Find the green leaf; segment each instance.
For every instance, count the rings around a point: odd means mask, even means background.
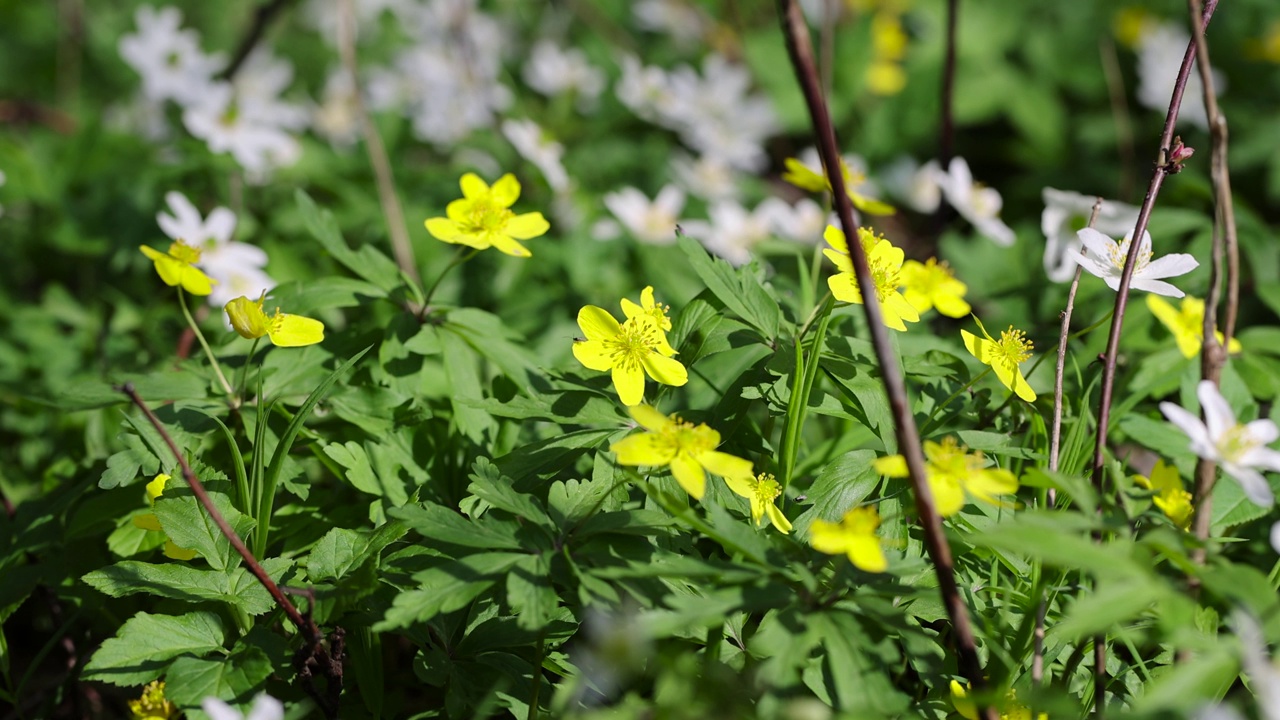
[[[870,450],[854,450],[838,457],[826,465],[805,494],[813,505],[792,522],[799,538],[808,538],[808,526],[817,518],[837,523],[845,511],[857,505],[870,496],[880,482],[880,477],[872,466],[877,454]]]
[[[87,584],[112,597],[121,597],[139,593],[143,593],[190,602],[219,601],[237,605],[251,615],[260,615],[275,607],[275,601],[248,568],[242,567],[229,571],[200,569],[176,563],[155,564],[133,561],[124,561],[89,573],[82,578]],[[271,558],[262,562],[263,568],[272,579],[277,581],[293,563],[286,558]]]
[[[473,472],[469,477],[471,481],[467,491],[496,508],[517,517],[537,524],[551,531],[556,527],[541,505],[530,495],[518,492],[512,487],[510,479],[503,476],[496,466],[486,458],[478,458],[473,466]]]
[[[480,553],[456,560],[449,560],[414,575],[421,588],[399,594],[383,620],[374,626],[374,630],[379,632],[407,627],[415,623],[424,622],[438,615],[462,608],[491,586],[513,566],[529,556],[524,553]]]
[[[1257,520],[1272,513],[1273,508],[1256,505],[1244,493],[1238,481],[1220,472],[1212,491],[1212,530],[1214,535],[1219,535],[1234,527]],[[1265,476],[1274,492],[1276,483]]]
[[[1003,521],[991,529],[966,538],[975,546],[987,547],[1033,558],[1058,567],[1086,570],[1102,576],[1146,577],[1148,572],[1145,566],[1132,558],[1132,541],[1121,539],[1112,540],[1106,544],[1095,544],[1087,534],[1093,529],[1089,518],[1058,513],[1028,511]]]
[[[876,658],[868,658],[862,649],[872,643],[854,616],[841,612],[816,613],[809,618],[811,629],[819,636],[826,651],[824,676],[839,709],[852,712],[870,712],[872,716],[881,717],[896,716],[908,708],[909,699],[895,688],[891,680],[882,669],[886,666]]]
[[[454,414],[454,422],[459,432],[475,442],[480,443],[486,434],[496,431],[496,424],[488,414],[479,408],[484,405],[484,390],[481,382],[476,352],[462,336],[444,326],[439,334],[443,352],[442,356],[450,390],[450,400]]]
[[[241,562],[241,558],[213,520],[192,494],[179,495],[175,492],[175,497],[163,496],[155,501],[154,511],[169,539],[180,547],[197,551],[215,570],[224,570],[235,567]],[[242,541],[255,526],[253,519],[236,510],[230,496],[217,492],[210,492],[209,496],[214,506]]]
[[[99,480],[98,485],[100,489],[109,489],[130,484],[140,476],[153,476],[159,472],[161,466],[160,461],[140,437],[131,433],[121,433],[120,438],[126,448],[108,457],[106,467]]]
[[[689,259],[693,269],[719,301],[758,331],[764,340],[771,341],[777,337],[781,318],[781,312],[777,300],[771,297],[753,271],[753,265],[735,269],[723,260],[711,257],[697,241],[682,235],[678,239],[679,246]]]
[[[166,673],[166,693],[169,700],[186,712],[190,720],[208,717],[199,707],[204,698],[215,697],[247,711],[255,693],[274,670],[267,654],[257,647],[247,646],[238,649],[227,658],[207,659],[185,657],[177,659]]]
[[[352,251],[346,243],[331,213],[326,209],[319,208],[306,192],[300,189],[294,195],[307,230],[330,254],[333,258],[357,275],[384,291],[389,292],[402,285],[400,270],[392,260],[371,245],[362,246],[358,251]]]
[[[598,447],[613,437],[625,434],[627,430],[613,429],[587,429],[562,434],[548,439],[527,444],[494,461],[503,474],[513,479],[515,487],[523,489],[529,479],[541,474],[556,472],[576,461],[586,450]]]
[[[101,681],[122,686],[142,685],[159,677],[170,659],[182,655],[201,655],[224,648],[225,632],[221,619],[212,612],[195,612],[179,616],[155,615],[141,612],[126,622],[112,639],[105,640],[85,667],[84,679]]]
[[[431,503],[423,503],[388,510],[388,514],[401,520],[410,528],[431,540],[466,547],[489,549],[519,549],[523,546],[516,537],[517,527],[516,523],[484,518],[469,519],[459,513]]]
[[[408,532],[405,524],[399,521],[389,521],[372,532],[333,528],[320,539],[313,548],[307,562],[307,576],[313,583],[331,579],[338,580],[360,566],[387,546],[404,536]]]
[[[271,301],[293,314],[304,315],[333,308],[357,307],[371,300],[386,297],[388,293],[374,284],[353,278],[339,277],[320,277],[277,285],[271,292]]]
[[[559,599],[551,583],[549,558],[546,553],[536,555],[526,556],[509,571],[507,577],[507,596],[508,602],[516,613],[518,626],[526,630],[535,630],[546,627],[553,616],[559,603]]]
[[[1067,641],[1074,641],[1104,632],[1121,623],[1137,617],[1172,591],[1165,583],[1147,575],[1101,582],[1092,592],[1082,594],[1068,609],[1063,620],[1054,624],[1049,631],[1049,644]]]
[[[324,446],[323,452],[348,471],[345,478],[357,489],[368,494],[380,497],[384,496],[384,491],[370,464],[369,458],[361,444],[349,440],[346,444],[330,443]]]

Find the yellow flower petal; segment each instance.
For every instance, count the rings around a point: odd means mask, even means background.
[[[600,307],[588,305],[580,309],[577,318],[578,325],[588,340],[613,340],[620,334],[620,325],[609,312]],[[608,368],[598,368],[602,370]]]
[[[645,429],[654,432],[658,432],[672,424],[671,420],[653,407],[646,404],[638,404],[633,406],[628,407],[628,412],[637,423]]]
[[[949,294],[936,296],[934,304],[939,313],[948,317],[957,318],[962,318],[968,315],[972,310],[971,305],[958,295]]]
[[[748,488],[754,479],[752,463],[748,460],[730,454],[717,451],[709,451],[697,454],[696,459],[706,470],[727,480],[744,481]]]
[[[935,477],[931,472],[928,481],[938,514],[942,517],[950,517],[961,511],[965,504],[965,494],[959,483],[951,479]]]
[[[705,492],[705,474],[702,466],[685,452],[676,454],[669,464],[673,475],[677,481],[688,494],[696,499],[701,500]]]
[[[643,401],[644,381],[644,373],[639,366],[627,365],[614,365],[611,369],[612,381],[618,393],[620,401],[626,406],[637,405]]]
[[[840,273],[827,277],[828,285],[835,299],[844,302],[855,304],[862,304],[863,300],[855,278],[851,273]]]
[[[846,235],[840,228],[833,225],[828,225],[824,231],[823,236],[825,241],[837,252],[847,255],[849,254],[849,249]]]
[[[670,463],[675,455],[673,448],[661,442],[659,436],[649,433],[639,433],[630,435],[615,443],[610,446],[610,451],[616,454],[618,464],[632,466],[664,466]],[[628,409],[643,406],[638,405]]]
[[[162,527],[156,515],[150,512],[132,517],[132,524],[139,528],[150,531],[162,531]]]
[[[855,566],[866,572],[879,573],[887,569],[887,561],[878,539],[872,536],[870,537],[855,537],[850,539],[847,551],[847,557]]]
[[[507,173],[502,176],[490,189],[490,197],[496,204],[502,207],[510,207],[518,198],[521,190],[521,186],[513,174]]]
[[[666,385],[679,387],[685,385],[688,380],[687,369],[678,361],[655,352],[651,352],[643,357],[641,362],[645,372],[656,381]]]
[[[179,547],[170,540],[166,539],[163,551],[164,555],[172,559],[187,561],[194,559],[198,553],[194,550]]]
[[[518,240],[523,240],[541,236],[549,230],[549,223],[540,212],[531,212],[514,216],[506,223],[505,230],[506,234]]]
[[[789,534],[793,526],[777,506],[772,504],[768,504],[765,509],[767,514],[775,528],[784,534]]]
[[[612,369],[612,358],[608,347],[600,340],[575,341],[572,350],[576,359],[589,369],[602,372]]]
[[[311,318],[288,314],[277,314],[272,320],[269,332],[269,336],[273,344],[282,347],[297,347],[320,343],[324,338],[324,326],[322,322]]]
[[[509,236],[501,233],[490,233],[486,245],[494,247],[506,254],[516,257],[531,257],[531,253],[526,247],[516,240]]]
[[[454,221],[447,218],[439,217],[427,219],[424,223],[425,227],[432,236],[440,240],[451,243],[453,238],[463,233],[460,226]]]
[[[874,469],[881,475],[889,477],[900,478],[909,476],[909,470],[904,456],[900,455],[892,455],[876,459],[873,463]]]
[[[479,176],[474,173],[466,173],[460,179],[460,188],[464,196],[468,200],[476,200],[485,198],[489,195],[490,189],[488,185]]]

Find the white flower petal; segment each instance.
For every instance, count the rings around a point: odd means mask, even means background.
[[[1274,422],[1269,419],[1258,419],[1246,424],[1246,431],[1250,438],[1261,445],[1269,445],[1280,437],[1280,430]]]
[[[258,695],[250,711],[244,720],[281,720],[284,716],[284,708],[282,702],[265,693]]]
[[[1163,402],[1158,406],[1166,418],[1186,434],[1191,441],[1191,449],[1199,456],[1208,459],[1217,460],[1217,452],[1208,430],[1200,418],[1181,407],[1171,402]]]
[[[223,207],[218,207],[210,212],[204,223],[204,232],[206,236],[203,240],[213,239],[218,244],[223,244],[229,242],[234,232],[236,221],[236,216],[230,209]]]
[[[1113,239],[1092,228],[1084,228],[1076,232],[1077,236],[1092,255],[1100,260],[1106,260],[1109,267],[1111,265],[1109,260],[1112,251],[1116,248],[1117,244]]]
[[[1113,267],[1108,263],[1102,262],[1097,255],[1092,253],[1087,255],[1081,254],[1076,254],[1072,259],[1091,274],[1108,281],[1114,290],[1117,286],[1109,281],[1113,279]]]
[[[1208,433],[1215,443],[1228,431],[1236,426],[1235,416],[1229,405],[1213,382],[1203,379],[1198,385],[1197,392],[1202,408]]]
[[[1274,503],[1274,496],[1269,484],[1263,476],[1254,469],[1234,463],[1223,463],[1223,470],[1240,483],[1242,489],[1251,502],[1262,507],[1271,507]]]
[[[1188,254],[1175,253],[1163,256],[1153,261],[1142,270],[1142,277],[1147,278],[1164,278],[1180,276],[1197,268],[1199,264],[1195,258]]]
[[[1270,534],[1270,541],[1273,548],[1278,553],[1280,553],[1280,522],[1275,522],[1272,527]]]
[[[1184,297],[1184,293],[1176,287],[1164,281],[1146,278],[1144,272],[1144,277],[1140,277],[1135,274],[1131,280],[1131,289],[1144,291],[1159,295],[1178,298]],[[1112,289],[1118,289],[1118,277],[1116,283]]]
[[[1280,452],[1269,448],[1254,448],[1244,453],[1237,461],[1241,464],[1276,472],[1280,472]]]

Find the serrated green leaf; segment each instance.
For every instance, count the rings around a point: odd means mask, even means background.
[[[155,564],[133,561],[124,561],[87,574],[81,579],[91,586],[109,596],[118,597],[141,593],[191,602],[219,601],[237,605],[251,615],[260,615],[275,607],[275,601],[248,568],[240,567],[230,571],[201,569],[177,563]],[[260,563],[271,578],[277,581],[293,563],[286,558],[271,558]]]
[[[224,570],[238,566],[242,559],[214,521],[192,494],[174,496],[166,495],[156,500],[154,511],[169,539],[180,547],[196,551],[214,570]],[[229,496],[219,492],[209,492],[210,500],[235,533],[243,541],[255,525],[253,519],[237,510]]]
[[[771,341],[777,337],[781,318],[781,313],[777,301],[771,297],[754,274],[750,266],[735,269],[723,260],[711,257],[699,243],[683,235],[676,241],[690,261],[690,265],[720,302],[759,332],[764,340]]]
[[[338,528],[332,529],[321,538],[313,548],[307,562],[307,574],[311,581],[339,580],[352,570],[362,565],[369,559],[406,534],[408,530],[403,522],[393,520],[385,523],[372,533]]]
[[[1082,595],[1068,608],[1063,619],[1050,628],[1047,641],[1051,644],[1076,640],[1102,633],[1115,626],[1140,615],[1172,591],[1166,584],[1152,577],[1144,575],[1129,579],[1118,579],[1102,582],[1090,592]]]
[[[307,230],[337,261],[354,273],[382,290],[389,292],[402,284],[400,271],[393,261],[371,245],[364,245],[357,251],[351,250],[343,238],[335,220],[329,210],[319,208],[306,192],[300,189],[294,195]]]
[[[383,620],[374,626],[374,630],[379,632],[407,627],[415,623],[427,621],[439,614],[460,609],[495,583],[510,568],[529,555],[522,553],[480,553],[456,560],[449,560],[414,575],[414,579],[420,584],[420,589],[398,594]]]
[[[190,720],[208,717],[199,707],[206,697],[215,697],[247,711],[254,695],[273,670],[270,660],[262,650],[255,647],[241,647],[226,658],[209,659],[182,657],[175,661],[166,673],[166,694],[169,700],[186,712]]]
[[[824,467],[805,494],[812,506],[792,522],[798,537],[807,539],[809,526],[815,518],[837,523],[844,512],[857,505],[870,496],[880,482],[880,477],[872,466],[877,454],[870,450],[854,450],[834,459]]]
[[[212,612],[194,612],[179,616],[155,615],[142,612],[125,622],[115,636],[103,642],[85,667],[83,678],[124,686],[142,685],[159,677],[170,659],[183,655],[202,655],[222,648],[225,641],[225,632],[221,619]]]
[[[549,558],[544,554],[526,556],[507,572],[507,600],[517,615],[517,622],[519,627],[526,630],[535,630],[545,627],[554,614],[559,603],[559,599],[551,583]]]
[[[468,487],[469,492],[498,509],[537,524],[550,531],[554,530],[554,524],[541,505],[530,495],[518,492],[512,487],[510,479],[503,476],[496,466],[486,458],[478,458],[473,466],[473,473],[469,475],[471,482]]]
[[[521,549],[521,544],[516,537],[517,527],[516,523],[486,518],[467,518],[459,513],[431,503],[423,503],[388,510],[388,514],[403,521],[407,526],[430,540],[465,547],[489,549]]]

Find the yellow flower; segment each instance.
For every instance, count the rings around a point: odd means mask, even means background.
[[[964,507],[966,494],[988,503],[1004,506],[995,496],[1015,493],[1020,485],[1012,472],[995,467],[988,468],[982,452],[969,453],[967,448],[959,444],[954,437],[947,437],[940,443],[925,441],[922,446],[926,457],[927,480],[939,514],[943,517],[949,517],[959,512]],[[888,477],[905,477],[909,475],[904,456],[893,455],[875,460],[874,466],[877,472]]]
[[[958,714],[969,720],[979,720],[978,710],[975,703],[968,696],[968,688],[953,679],[950,684],[952,703]],[[1007,693],[1004,707],[999,710],[999,717],[1003,720],[1031,720],[1031,710],[1017,701],[1015,691],[1011,690]],[[1048,713],[1039,713],[1036,720],[1048,720]]]
[[[967,291],[967,286],[956,278],[950,267],[944,262],[938,262],[936,258],[930,258],[925,264],[911,259],[904,262],[902,273],[905,288],[904,296],[921,314],[935,307],[941,314],[954,318],[961,318],[971,312],[971,307],[963,298]]]
[[[750,504],[752,517],[757,526],[762,524],[763,517],[767,515],[775,528],[787,535],[793,526],[773,502],[782,494],[782,489],[772,474],[763,473],[755,477],[726,477],[727,484],[734,493],[750,500]]]
[[[1262,37],[1257,39],[1251,38],[1247,40],[1245,45],[1247,57],[1273,63],[1280,64],[1280,22],[1272,22]]]
[[[642,292],[640,306],[626,298],[621,299],[621,306],[626,317],[631,318],[640,315],[647,315],[653,318],[664,332],[670,331],[673,325],[667,315],[670,310],[670,306],[656,303],[652,286],[646,286]]]
[[[899,93],[906,86],[907,76],[900,62],[905,55],[907,36],[903,30],[900,16],[893,12],[879,12],[872,19],[871,28],[873,59],[866,74],[869,89],[874,95],[889,96]]]
[[[1156,295],[1150,294],[1146,296],[1146,305],[1152,313],[1173,335],[1180,351],[1187,358],[1193,358],[1199,353],[1203,343],[1203,328],[1205,305],[1203,300],[1187,296],[1182,299],[1180,310],[1175,310],[1171,303]],[[1238,353],[1243,349],[1240,343],[1234,336],[1228,348],[1229,353]],[[1224,337],[1221,332],[1215,332],[1217,338],[1220,344]]]
[[[207,296],[212,292],[212,285],[218,283],[194,265],[200,261],[202,251],[198,249],[179,240],[172,242],[166,253],[162,253],[148,246],[140,246],[141,252],[152,261],[158,274],[167,286],[180,286],[192,295]]]
[[[284,347],[296,347],[320,343],[324,337],[324,326],[319,320],[288,314],[282,314],[278,307],[273,316],[268,316],[263,309],[264,298],[254,301],[242,296],[228,302],[225,308],[233,328],[241,336],[250,339],[256,339],[267,335],[273,344]]]
[[[991,366],[1000,382],[1013,391],[1020,398],[1028,402],[1035,402],[1036,395],[1027,382],[1018,365],[1029,358],[1033,349],[1032,343],[1025,338],[1025,333],[1010,326],[1002,335],[999,341],[993,340],[979,321],[979,327],[984,337],[980,338],[964,330],[961,331],[965,346],[972,355],[987,365]]]
[[[633,406],[643,401],[645,373],[661,384],[682,387],[688,380],[687,371],[680,362],[671,357],[678,353],[667,343],[663,322],[669,327],[664,308],[653,304],[651,288],[647,288],[641,303],[648,301],[650,307],[638,306],[625,299],[621,302],[627,318],[621,325],[604,309],[594,306],[585,306],[579,311],[577,322],[586,339],[574,342],[573,355],[587,368],[599,371],[611,371],[613,383],[624,405]]]
[[[883,572],[887,567],[887,561],[876,533],[880,519],[874,506],[852,508],[846,512],[838,524],[822,520],[814,520],[810,527],[810,544],[814,549],[827,554],[845,554],[856,567],[867,572]]]
[[[1149,478],[1135,475],[1135,480],[1141,487],[1157,492],[1152,501],[1174,524],[1183,529],[1189,529],[1194,509],[1192,503],[1192,494],[1186,490],[1176,467],[1167,465],[1160,459],[1152,470]]]
[[[528,257],[532,254],[518,241],[542,236],[550,227],[540,211],[516,215],[509,209],[519,197],[521,187],[513,174],[505,174],[490,187],[475,173],[466,173],[459,181],[464,197],[448,204],[445,217],[436,217],[425,220],[425,227],[431,235],[445,242],[465,245],[481,250],[494,247],[506,254],[519,257]]]
[[[904,255],[902,250],[894,246],[886,239],[876,236],[868,229],[858,228],[858,234],[868,260],[884,324],[888,327],[900,331],[907,330],[904,321],[915,322],[919,321],[919,313],[900,291],[904,283],[902,274]],[[824,254],[837,266],[838,274],[828,277],[828,283],[833,295],[837,300],[858,304],[863,302],[849,253],[846,236],[839,228],[829,225],[824,233],[824,237],[832,248],[824,249]]]
[[[693,425],[674,415],[667,417],[648,405],[636,405],[628,408],[628,412],[646,432],[631,435],[613,444],[609,450],[615,453],[619,464],[634,466],[669,466],[674,477],[690,496],[700,500],[705,492],[705,473],[709,472],[735,482],[752,482],[753,474],[751,461],[715,450],[720,444],[720,433],[704,424]]]
[[[134,720],[167,720],[178,715],[177,708],[164,697],[165,682],[157,680],[152,682],[145,686],[139,699],[128,701]]]
[[[1113,33],[1122,45],[1131,48],[1136,48],[1141,38],[1156,22],[1150,13],[1140,7],[1126,7],[1115,13],[1113,20]]]
[[[811,168],[797,158],[789,157],[784,160],[785,171],[780,179],[799,188],[813,192],[832,192],[831,184],[825,173]],[[854,188],[866,182],[865,174],[852,171],[842,158],[840,162],[842,174],[846,188],[846,193],[856,208],[861,211],[873,215],[893,215],[896,211],[891,205],[857,193]]]
[[[155,502],[162,494],[165,486],[172,476],[162,473],[146,484],[146,492],[150,505],[154,506]],[[135,526],[145,530],[163,532],[163,529],[154,511],[133,517],[132,522]],[[163,552],[166,557],[181,560],[190,560],[197,556],[195,551],[179,547],[166,537],[166,542]]]

